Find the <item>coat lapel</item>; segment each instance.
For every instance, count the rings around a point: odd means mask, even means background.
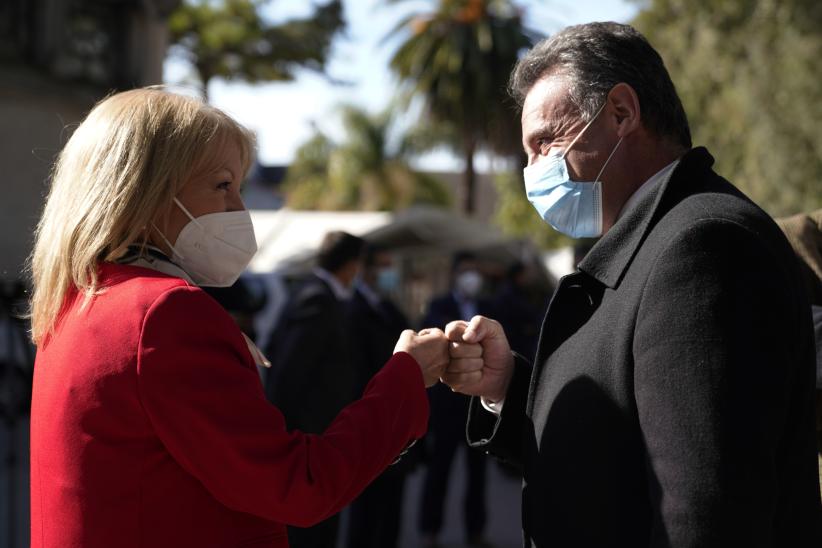
[[[579,264],[579,270],[589,275],[611,289],[617,287],[652,225],[660,215],[663,198],[673,189],[688,183],[693,177],[693,172],[701,172],[710,168],[714,159],[703,146],[692,150],[685,154],[667,181],[662,181],[629,210],[625,212],[623,216],[594,246]]]

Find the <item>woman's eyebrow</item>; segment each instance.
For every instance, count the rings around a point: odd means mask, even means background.
[[[226,172],[230,175],[232,180],[237,178],[236,177],[234,173],[230,167],[224,165],[217,168],[214,172],[216,174],[220,174],[224,172]]]

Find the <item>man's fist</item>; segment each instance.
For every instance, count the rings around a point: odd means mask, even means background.
[[[448,385],[455,391],[470,395],[481,396],[491,401],[499,401],[504,398],[513,373],[514,362],[507,339],[501,326],[497,321],[481,316],[474,316],[470,322],[456,321],[449,323],[446,327],[445,333],[450,342],[450,362],[442,376],[442,381]]]
[[[424,378],[425,386],[429,387],[437,383],[449,361],[448,340],[441,329],[424,329],[417,333],[412,330],[403,331],[394,349],[394,353],[402,351],[409,353],[419,364]]]

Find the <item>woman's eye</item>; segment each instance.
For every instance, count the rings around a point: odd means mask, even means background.
[[[218,184],[217,188],[221,190],[229,190],[231,184],[229,181],[225,181]]]

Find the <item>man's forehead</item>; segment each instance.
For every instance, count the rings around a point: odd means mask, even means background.
[[[563,120],[572,109],[569,93],[570,83],[566,75],[559,74],[551,74],[543,77],[536,82],[529,91],[523,104],[522,121],[529,120],[533,122],[538,120],[543,124],[554,126]]]

